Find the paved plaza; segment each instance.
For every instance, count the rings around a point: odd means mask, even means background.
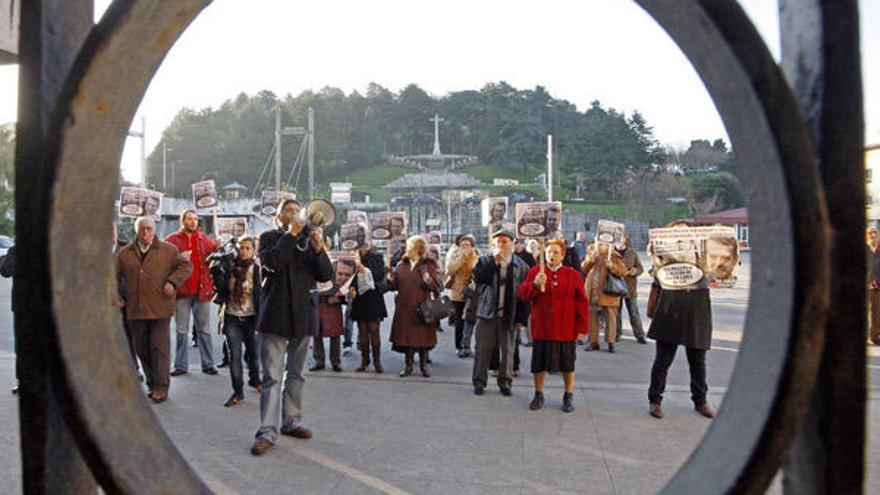
[[[387,340],[390,318],[382,326],[384,375],[354,373],[360,355],[344,357],[343,372],[322,371],[308,375],[305,396],[305,424],[314,430],[315,437],[306,441],[283,437],[264,457],[254,458],[248,453],[259,421],[259,396],[248,388],[245,403],[233,408],[222,407],[231,392],[227,368],[216,377],[200,373],[197,352],[190,350],[191,374],[172,379],[169,402],[153,407],[172,439],[208,484],[219,494],[485,494],[648,494],[658,491],[692,452],[711,422],[694,412],[689,398],[687,364],[682,351],[671,368],[663,421],[647,415],[647,383],[655,346],[635,343],[628,328],[616,354],[578,352],[574,413],[561,413],[562,376],[548,376],[545,409],[533,413],[527,408],[532,395],[528,348],[522,348],[523,372],[514,383],[514,396],[502,397],[491,381],[485,396],[473,396],[470,378],[472,360],[455,357],[451,331],[446,324],[433,354],[433,377],[398,378],[402,355],[391,352]],[[713,292],[714,341],[708,360],[710,403],[720,408],[736,359],[747,302],[748,273],[735,290]],[[0,479],[0,493],[21,492],[16,399],[7,392],[14,381],[8,280],[0,281],[0,429],[0,462],[7,475]],[[870,349],[871,396],[868,465],[880,466],[880,347]],[[870,470],[867,493],[880,493],[880,477]],[[641,304],[643,312],[648,280],[642,277]],[[215,348],[219,352],[220,337],[215,337]],[[777,481],[770,491],[780,492]]]

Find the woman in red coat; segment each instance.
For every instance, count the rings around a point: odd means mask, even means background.
[[[540,265],[530,269],[527,278],[518,289],[518,299],[531,302],[531,334],[533,342],[531,368],[534,377],[535,395],[530,405],[530,410],[539,410],[544,404],[543,390],[546,373],[563,372],[565,387],[562,410],[570,413],[573,409],[572,398],[575,373],[576,339],[582,339],[588,330],[589,314],[589,303],[585,293],[581,276],[576,270],[562,265],[566,248],[562,240],[550,240],[545,249],[546,264],[542,273]]]

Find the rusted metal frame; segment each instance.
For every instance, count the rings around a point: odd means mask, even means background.
[[[832,277],[830,287],[832,299],[825,347],[810,410],[791,452],[791,460],[786,467],[783,485],[786,494],[857,494],[863,492],[867,386],[866,373],[866,264],[864,243],[865,207],[862,97],[858,5],[856,0],[781,0],[780,7],[783,48],[783,66],[792,85],[797,90],[799,103],[809,125],[820,165],[832,227]]]
[[[46,144],[55,173],[42,179],[53,187],[47,218],[49,263],[52,277],[51,293],[55,330],[50,342],[52,354],[61,365],[52,369],[54,378],[61,384],[58,395],[84,458],[103,488],[110,493],[152,494],[211,493],[172,442],[145,399],[127,354],[119,313],[111,306],[115,289],[109,238],[113,201],[118,179],[118,166],[126,133],[148,84],[173,43],[210,0],[116,0],[88,36],[66,80]],[[95,355],[95,342],[101,342],[102,354]]]
[[[828,223],[817,165],[813,155],[809,134],[791,91],[757,31],[737,2],[730,0],[637,0],[670,34],[694,66],[716,104],[730,136],[740,164],[740,175],[750,209],[750,230],[754,231],[752,288],[741,350],[721,412],[690,459],[667,485],[663,493],[763,493],[781,463],[803,417],[816,376],[823,339],[823,323],[827,315],[829,267]]]
[[[64,386],[51,371],[59,365],[58,356],[49,350],[53,332],[48,255],[48,206],[54,168],[47,154],[51,115],[68,71],[92,24],[93,0],[72,0],[68,1],[32,0],[21,5],[19,56],[19,90],[16,158],[16,239],[21,248],[16,251],[16,271],[13,283],[14,327],[19,346],[17,357],[20,361],[19,414],[21,441],[23,492],[29,494],[58,493],[78,494],[95,493],[96,485],[83,460],[64,418],[64,405],[58,398],[59,388]]]

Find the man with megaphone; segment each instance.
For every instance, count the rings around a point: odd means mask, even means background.
[[[263,233],[260,237],[259,253],[262,264],[264,282],[257,327],[261,340],[261,367],[263,372],[260,405],[261,424],[250,452],[254,455],[262,455],[275,444],[279,434],[305,439],[312,437],[312,432],[301,424],[301,409],[305,367],[309,345],[317,327],[313,313],[311,291],[316,288],[316,283],[331,280],[332,268],[320,230],[309,225],[311,218],[305,219],[300,216],[300,205],[295,199],[285,199],[278,206],[276,216],[277,228]]]

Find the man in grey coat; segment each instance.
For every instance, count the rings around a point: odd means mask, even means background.
[[[516,336],[515,325],[528,323],[527,306],[517,300],[516,291],[525,279],[529,266],[518,257],[513,255],[514,235],[510,230],[502,229],[492,235],[493,249],[480,257],[473,271],[473,277],[479,296],[476,312],[476,353],[474,362],[472,379],[475,395],[482,395],[488,382],[488,370],[492,357],[493,350],[496,345],[500,348],[501,358],[497,380],[501,393],[506,396],[511,395],[514,349]]]
[[[316,283],[331,280],[332,267],[319,231],[311,230],[298,216],[300,205],[296,200],[286,199],[277,208],[277,228],[263,233],[260,237],[259,252],[263,273],[263,287],[257,326],[261,341],[262,388],[260,402],[261,424],[250,453],[260,456],[275,444],[279,433],[301,439],[311,438],[312,432],[300,424],[305,367],[309,345],[317,327],[313,312],[312,291],[316,289]]]

